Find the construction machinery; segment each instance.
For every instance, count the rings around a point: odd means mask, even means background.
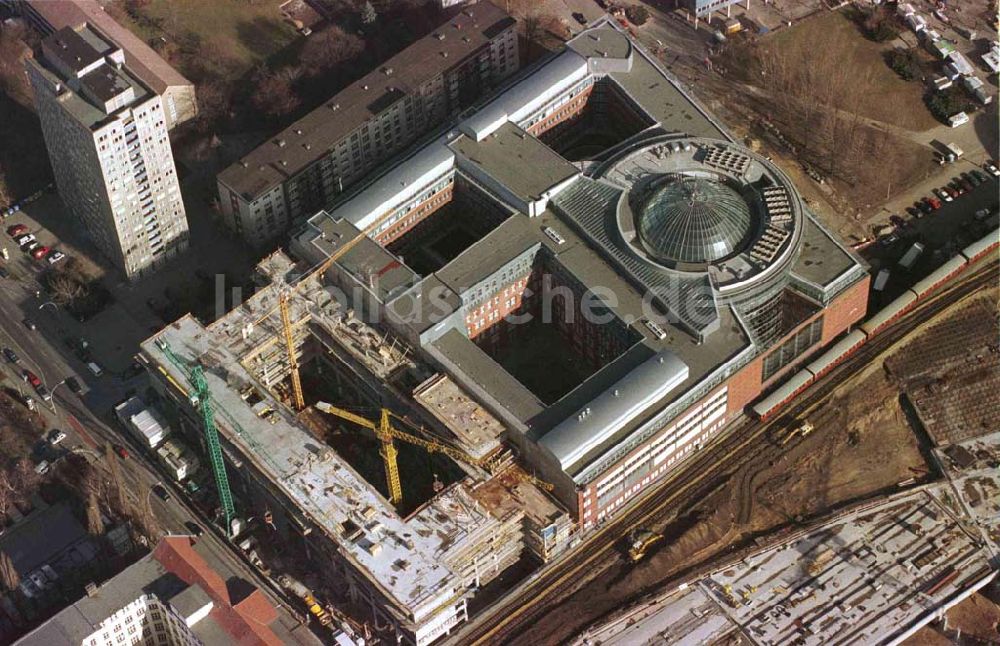
[[[382,407],[378,423],[365,417],[321,401],[315,405],[318,410],[336,416],[373,431],[382,444],[380,452],[384,462],[389,499],[392,504],[398,504],[403,499],[397,460],[397,450],[394,445],[394,438],[422,448],[431,453],[441,453],[457,460],[476,466],[482,466],[489,462],[489,458],[475,458],[459,448],[449,446],[439,441],[422,438],[400,430],[392,425],[390,417],[409,424],[406,420]]]
[[[646,554],[649,548],[663,539],[663,535],[644,528],[636,528],[631,531],[628,536],[628,553],[630,560],[634,563],[640,561]]]
[[[294,329],[307,320],[308,316],[293,323],[290,316],[289,300],[295,291],[315,277],[323,274],[340,258],[375,230],[391,212],[377,219],[354,237],[339,246],[324,260],[312,268],[294,282],[282,288],[279,294],[277,306],[268,310],[253,323],[258,325],[272,316],[277,308],[280,312],[282,333],[288,360],[294,410],[301,411],[305,405],[294,342]],[[244,364],[270,346],[272,342],[265,342],[257,347],[242,360]]]
[[[193,391],[187,394],[192,404],[198,408],[202,419],[202,428],[206,442],[207,451],[212,468],[220,504],[224,516],[227,535],[231,535],[233,531],[233,520],[235,516],[235,509],[223,458],[211,395],[202,367],[198,365],[191,366],[174,353],[167,342],[162,339],[157,339],[156,344],[166,357],[187,376]]]
[[[302,600],[310,614],[317,619],[320,624],[327,627],[332,622],[332,618],[329,612],[323,608],[309,589],[299,581],[288,575],[282,574],[277,578],[278,584]]]
[[[782,433],[776,434],[775,441],[778,446],[784,446],[793,439],[797,437],[804,437],[811,433],[814,429],[814,427],[808,420],[804,420],[794,427]]]

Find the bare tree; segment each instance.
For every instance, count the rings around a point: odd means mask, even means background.
[[[358,36],[346,32],[338,26],[332,25],[317,34],[313,34],[306,42],[299,58],[305,69],[307,74],[315,75],[328,70],[357,56],[364,50],[364,43]]]
[[[4,591],[11,592],[17,589],[21,581],[20,576],[15,567],[9,555],[4,551],[0,550],[0,586]]]
[[[22,21],[12,20],[0,27],[0,89],[12,97],[17,96],[23,97],[27,95],[27,83],[22,60],[31,53],[24,41],[29,31]]]
[[[293,111],[300,104],[300,100],[294,90],[292,83],[298,74],[293,68],[286,67],[275,71],[270,71],[265,68],[258,70],[254,77],[256,88],[252,98],[253,105],[267,115],[273,117],[281,117]]]
[[[119,465],[111,445],[106,445],[105,450],[105,462],[108,470],[109,478],[108,490],[107,492],[110,504],[114,512],[122,516],[128,516],[129,508],[121,475]]]
[[[89,534],[96,537],[103,536],[105,528],[96,491],[90,491],[87,498],[86,513],[87,530]]]

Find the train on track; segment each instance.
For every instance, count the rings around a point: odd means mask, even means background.
[[[771,417],[789,401],[818,378],[847,358],[869,339],[881,331],[919,302],[931,295],[946,282],[964,270],[968,266],[1000,246],[1000,230],[994,230],[981,239],[971,244],[927,277],[917,283],[854,330],[844,336],[818,357],[788,379],[779,387],[752,407],[753,415],[762,420]]]

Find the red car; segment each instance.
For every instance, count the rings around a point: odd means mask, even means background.
[[[930,205],[933,210],[937,210],[941,208],[941,202],[938,198],[934,197],[925,198]]]
[[[31,255],[36,259],[42,259],[50,252],[50,248],[46,246],[40,246],[31,251]]]
[[[24,370],[22,374],[22,378],[33,387],[37,388],[42,385],[41,380],[32,372],[28,370]]]
[[[114,449],[120,458],[125,459],[129,458],[129,453],[127,449],[123,446],[119,445],[114,445]]]
[[[28,227],[23,224],[18,224],[7,228],[7,233],[12,237],[16,237],[24,234],[28,232]]]

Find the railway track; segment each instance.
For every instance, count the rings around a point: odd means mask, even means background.
[[[535,577],[523,583],[500,602],[489,608],[452,635],[447,643],[478,644],[504,643],[517,636],[524,626],[541,616],[568,591],[578,585],[582,577],[591,577],[606,568],[600,567],[602,559],[616,558],[616,543],[633,527],[642,526],[669,506],[683,507],[699,499],[723,478],[727,477],[751,461],[768,459],[769,454],[779,455],[784,449],[769,440],[767,433],[772,427],[786,423],[787,418],[801,418],[819,406],[849,377],[862,369],[912,331],[963,298],[994,281],[998,262],[992,261],[965,273],[958,281],[925,300],[869,340],[845,360],[819,378],[776,418],[765,421],[749,420],[734,425],[725,436],[720,436],[684,463],[657,488],[599,528],[584,546],[570,553]]]

